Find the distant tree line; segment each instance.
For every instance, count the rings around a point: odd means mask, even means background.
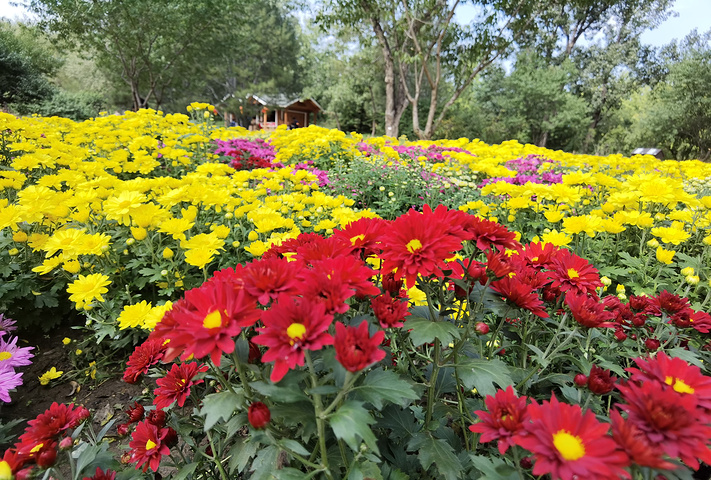
[[[26,0],[25,5],[38,19],[31,25],[0,22],[0,105],[14,112],[87,118],[100,109],[154,108],[181,112],[189,101],[209,101],[222,110],[247,117],[257,112],[244,102],[247,94],[258,93],[313,97],[327,110],[326,124],[347,131],[425,139],[467,137],[494,143],[514,139],[554,149],[600,154],[629,153],[636,147],[661,147],[668,158],[710,158],[711,150],[711,33],[695,33],[658,49],[642,44],[639,37],[671,15],[674,0],[325,0],[297,4],[283,0],[104,0]]]

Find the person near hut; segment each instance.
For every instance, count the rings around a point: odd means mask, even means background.
[[[299,123],[294,116],[293,118],[292,116],[291,122],[288,127],[288,131],[289,130],[295,129],[300,127]]]

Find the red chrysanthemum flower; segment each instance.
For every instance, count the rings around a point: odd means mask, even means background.
[[[333,236],[342,238],[351,245],[351,253],[358,253],[361,258],[366,258],[372,255],[377,255],[381,250],[379,244],[382,233],[388,224],[388,222],[384,220],[376,218],[362,218],[358,220],[350,223],[340,230],[334,230]]]
[[[554,280],[551,286],[558,289],[563,292],[570,290],[583,294],[595,294],[595,289],[602,286],[598,272],[588,261],[566,250],[560,250],[552,261],[552,267],[551,276]]]
[[[262,316],[264,327],[257,330],[261,333],[252,339],[254,343],[270,347],[262,356],[262,362],[275,361],[274,369],[271,374],[271,380],[278,383],[290,369],[304,365],[304,350],[320,350],[323,346],[333,344],[333,338],[327,331],[333,319],[331,315],[326,314],[324,304],[307,298],[295,298],[288,296],[278,298],[269,310],[264,312]]]
[[[271,413],[267,405],[261,402],[255,402],[249,405],[248,412],[248,420],[251,426],[256,429],[263,429],[268,424],[271,419]]]
[[[296,262],[289,262],[288,260],[280,258],[272,258],[268,259],[257,260],[247,265],[244,269],[243,274],[244,288],[250,295],[256,298],[261,305],[267,305],[271,299],[275,299],[281,294],[293,294],[298,292],[298,282],[297,277],[303,266]]]
[[[618,404],[618,407],[627,413],[627,420],[645,435],[648,443],[661,450],[671,458],[680,458],[685,464],[694,469],[699,469],[698,459],[711,464],[711,450],[706,446],[711,435],[711,428],[708,424],[709,418],[702,409],[698,407],[696,396],[677,393],[666,385],[656,381],[648,381],[641,384],[634,382],[617,385],[626,404]]]
[[[178,407],[183,407],[193,385],[203,383],[203,379],[193,381],[193,378],[199,373],[206,372],[209,368],[205,365],[199,365],[194,362],[179,364],[173,364],[171,370],[162,378],[156,380],[158,387],[154,392],[155,396],[154,403],[159,410],[167,407],[177,400]]]
[[[163,359],[167,347],[162,339],[149,339],[135,348],[133,353],[130,356],[127,362],[127,368],[123,376],[124,381],[131,384],[135,383],[141,375],[145,374],[151,366],[156,364]]]
[[[169,341],[166,347],[164,361],[171,361],[180,355],[181,360],[186,360],[192,355],[197,359],[201,359],[209,355],[215,365],[220,366],[222,353],[231,354],[235,347],[234,337],[240,333],[242,328],[253,325],[259,318],[260,311],[256,307],[256,301],[242,289],[235,290],[233,282],[221,281],[205,282],[201,287],[187,291],[183,299],[176,302],[173,307],[156,326],[150,337]]]
[[[507,277],[510,273],[514,272],[515,266],[514,260],[504,252],[500,252],[492,250],[487,252],[486,256],[487,258],[487,273],[489,273],[496,278],[502,278]]]
[[[371,306],[375,316],[378,320],[382,328],[387,328],[402,327],[406,316],[410,316],[408,301],[390,297],[389,291],[384,294],[376,297],[371,300]]]
[[[512,277],[505,277],[499,280],[492,282],[491,288],[500,294],[506,299],[518,307],[529,311],[535,315],[544,318],[549,318],[548,313],[543,309],[544,304],[534,289],[530,286],[517,280],[516,276]]]
[[[593,411],[587,410],[584,415],[579,405],[561,404],[554,395],[549,402],[544,401],[542,405],[535,403],[529,404],[528,411],[532,422],[523,425],[527,434],[515,437],[515,443],[532,452],[536,460],[532,472],[536,476],[550,474],[552,478],[565,480],[582,479],[611,479],[620,477],[631,478],[624,468],[630,464],[627,455],[617,449],[617,445],[608,434],[609,425],[598,422]]]
[[[359,259],[351,255],[347,255],[314,262],[312,268],[302,270],[301,275],[301,281],[300,290],[303,296],[323,302],[326,307],[326,313],[330,314],[337,313],[345,313],[350,307],[345,301],[355,295],[362,298],[368,295],[376,295],[380,294],[380,289],[374,285],[370,279],[376,273]]]
[[[168,433],[168,429],[158,427],[145,421],[137,424],[136,429],[133,433],[132,439],[129,443],[131,449],[131,462],[137,462],[136,469],[142,466],[145,473],[149,467],[155,472],[158,470],[162,457],[170,454],[170,448],[165,444],[164,440]]]
[[[659,316],[663,310],[663,312],[670,316],[675,314],[682,310],[690,307],[688,299],[668,292],[669,291],[664,290],[655,297],[650,297],[649,302],[651,313]]]
[[[453,288],[458,298],[466,298],[473,288],[475,284],[485,285],[488,279],[486,272],[486,266],[480,262],[469,259],[462,261],[447,262],[446,269],[452,269],[452,273],[448,276],[453,280],[450,283],[450,288]]]
[[[520,248],[520,243],[516,240],[516,236],[515,232],[511,232],[504,226],[494,222],[472,215],[466,215],[466,221],[463,226],[465,232],[471,240],[479,249],[484,250],[495,248],[499,250]]]
[[[498,390],[494,396],[488,395],[485,400],[488,412],[481,410],[473,412],[479,417],[480,422],[470,426],[469,431],[482,434],[480,441],[484,443],[497,440],[499,452],[503,455],[509,447],[515,445],[514,438],[523,431],[523,426],[529,419],[526,405],[527,397],[518,397],[511,385],[504,390]]]
[[[351,251],[351,244],[345,239],[341,237],[337,237],[333,236],[326,238],[318,236],[319,240],[307,243],[298,247],[296,251],[296,260],[304,265],[311,265],[317,261],[349,255]]]
[[[612,428],[613,438],[629,457],[633,463],[642,466],[657,469],[673,469],[677,466],[663,459],[664,453],[658,446],[651,444],[644,433],[633,423],[624,420],[618,411],[614,410],[609,414],[612,421]]]
[[[90,416],[89,410],[82,406],[75,407],[74,404],[61,404],[54,402],[47,410],[28,422],[28,426],[23,434],[18,438],[22,444],[34,446],[40,443],[58,439],[61,436],[68,430],[75,428],[82,422]]]
[[[556,246],[550,243],[530,243],[520,248],[517,249],[518,257],[527,265],[538,270],[552,268],[552,261],[560,250]]]
[[[596,365],[593,365],[587,380],[588,389],[593,393],[599,395],[607,394],[613,390],[617,377],[612,376],[610,370],[606,370]]]
[[[117,472],[110,470],[103,471],[100,467],[97,467],[94,475],[90,477],[85,477],[81,480],[115,480]]]
[[[312,243],[317,245],[324,241],[323,237],[315,233],[302,233],[294,239],[287,239],[279,245],[274,245],[267,250],[261,257],[261,259],[278,258],[284,258],[288,254],[295,254],[300,247],[308,245]]]
[[[597,298],[589,295],[581,295],[571,291],[566,295],[565,300],[566,305],[570,308],[573,318],[582,326],[588,328],[613,328],[615,324],[610,321],[615,317],[613,313],[605,310],[605,306],[599,302]]]
[[[679,358],[671,358],[663,352],[659,352],[653,357],[646,359],[636,357],[635,362],[639,368],[632,367],[626,370],[631,373],[630,381],[639,382],[655,381],[667,386],[682,395],[691,395],[696,398],[699,406],[707,411],[711,416],[711,378],[702,374],[699,367],[691,365]]]
[[[691,315],[690,322],[690,326],[696,330],[702,333],[709,333],[711,330],[711,315],[705,312],[701,311],[696,311]]]
[[[336,332],[334,342],[336,354],[336,360],[347,370],[351,372],[357,372],[373,364],[382,360],[385,356],[385,352],[379,348],[384,338],[384,331],[377,331],[371,338],[369,335],[369,326],[367,321],[362,321],[358,327],[345,326],[341,323],[336,323]]]
[[[432,275],[442,277],[441,267],[445,261],[453,256],[452,252],[458,251],[461,247],[461,239],[448,233],[450,226],[439,221],[439,217],[432,214],[431,209],[426,205],[423,213],[412,210],[398,218],[390,224],[390,228],[384,233],[381,240],[383,248],[381,257],[383,261],[382,271],[386,273],[397,269],[395,279],[405,278],[408,287],[414,286],[418,275],[425,277]]]

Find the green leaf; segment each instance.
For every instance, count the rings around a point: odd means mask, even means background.
[[[199,464],[196,462],[187,465],[181,468],[175,475],[171,477],[174,480],[183,480],[189,476],[193,474]]]
[[[282,446],[299,455],[304,456],[309,456],[311,452],[310,452],[303,446],[298,442],[292,439],[282,439],[281,442]]]
[[[252,442],[245,438],[239,438],[232,447],[229,452],[229,465],[230,473],[234,473],[235,469],[240,473],[243,472],[250,459],[255,456],[259,447],[259,442]]]
[[[310,401],[309,397],[307,396],[297,384],[276,384],[261,382],[254,382],[249,385],[263,395],[271,398],[275,401],[286,403],[305,401]]]
[[[367,479],[378,480],[384,480],[381,472],[377,465],[373,462],[366,460],[365,461],[356,463],[353,467],[348,477],[347,476],[348,480],[363,480]]]
[[[382,410],[381,417],[378,421],[378,427],[386,428],[392,430],[392,436],[399,438],[403,438],[408,439],[420,431],[420,426],[411,410],[395,405],[391,405]]]
[[[676,347],[667,351],[667,354],[671,357],[676,357],[680,358],[688,363],[692,364],[698,367],[703,368],[703,364],[701,359],[697,355],[691,351]]]
[[[316,394],[323,395],[327,395],[337,393],[341,389],[334,385],[322,385],[312,388],[308,389],[306,392],[310,395]]]
[[[455,325],[446,321],[433,322],[422,318],[414,318],[406,321],[405,328],[410,329],[410,338],[414,346],[421,345],[427,343],[432,343],[437,338],[445,345],[452,342],[456,339],[460,338],[461,332]]]
[[[223,392],[207,395],[203,401],[203,406],[198,415],[206,416],[205,421],[204,430],[207,431],[211,428],[221,419],[225,421],[229,419],[237,406],[242,402],[242,395],[229,391],[223,391]]]
[[[434,463],[439,473],[444,476],[446,480],[454,480],[458,478],[462,472],[463,467],[460,461],[454,453],[452,446],[444,440],[440,439],[436,439],[427,434],[421,433],[414,437],[407,447],[411,450],[418,451],[418,458],[422,466],[425,471],[429,469]]]
[[[252,463],[250,480],[270,480],[276,477],[272,475],[275,470],[280,450],[275,446],[268,446],[260,451]]]
[[[289,467],[286,467],[281,469],[277,470],[271,472],[272,478],[279,480],[304,480],[309,478],[314,475],[309,475],[297,469]]]
[[[374,419],[362,405],[362,403],[352,400],[348,400],[334,413],[329,418],[329,423],[337,438],[344,440],[353,451],[359,451],[360,443],[361,438],[370,449],[379,454],[375,437],[369,425],[375,423]]]
[[[405,400],[417,400],[419,397],[408,382],[392,371],[388,371],[378,368],[368,373],[363,383],[354,389],[361,398],[370,403],[378,410],[382,409],[385,402],[389,402],[401,405],[406,404]]]
[[[476,359],[471,359],[457,366],[456,370],[466,389],[476,388],[479,394],[483,396],[494,395],[496,391],[494,384],[497,384],[501,389],[513,384],[510,372],[506,364],[497,359],[492,360]]]
[[[489,480],[493,479],[500,480],[518,480],[519,477],[515,468],[507,464],[501,459],[497,457],[490,457],[471,454],[470,457],[472,463],[477,470],[482,473],[481,480]]]

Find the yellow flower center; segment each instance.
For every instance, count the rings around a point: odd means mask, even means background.
[[[12,478],[12,471],[8,462],[3,460],[0,460],[0,480],[11,480]]]
[[[146,451],[148,451],[156,447],[158,445],[150,439],[148,439],[146,443]]]
[[[579,274],[576,269],[570,268],[567,272],[569,278],[571,279],[575,278],[579,278]]]
[[[572,435],[564,430],[561,430],[553,435],[553,441],[554,445],[564,459],[568,461],[574,461],[579,459],[585,455],[585,448],[580,438]]]
[[[12,356],[13,355],[9,352],[5,351],[1,352],[0,353],[0,361],[3,361],[11,358]]]
[[[34,453],[38,452],[42,448],[44,444],[42,443],[40,443],[38,444],[30,450],[30,453]]]
[[[222,324],[222,318],[221,314],[219,310],[215,310],[209,313],[204,319],[203,324],[204,328],[209,329],[220,327]]]
[[[306,328],[303,324],[299,323],[292,323],[287,329],[287,334],[292,340],[301,339],[306,332]]]
[[[410,253],[414,253],[418,250],[422,248],[422,246],[421,242],[417,239],[412,239],[411,241],[407,243],[406,247]]]
[[[668,375],[665,379],[665,383],[672,386],[673,390],[678,393],[687,394],[693,394],[695,391],[695,389],[688,385],[680,379],[676,379]]]
[[[358,235],[353,237],[352,236],[350,240],[352,245],[355,245],[357,241],[360,241],[364,239],[365,235],[364,234],[360,234],[362,235]]]

